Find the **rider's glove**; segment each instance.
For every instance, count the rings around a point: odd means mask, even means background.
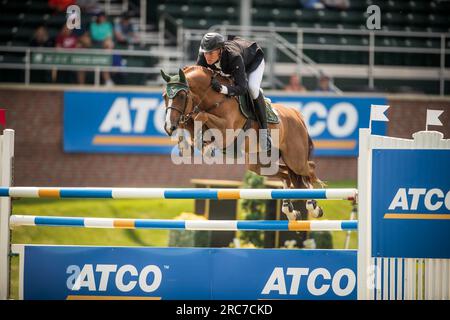
[[[211,80],[211,86],[214,91],[215,89],[215,91],[220,93],[222,89],[222,86],[217,79],[215,79],[215,78]]]

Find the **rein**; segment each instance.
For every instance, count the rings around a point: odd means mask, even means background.
[[[169,85],[174,85],[179,87],[171,91],[171,95],[167,95],[172,98],[176,96],[179,91],[186,91],[186,102],[183,110],[175,106],[171,106],[166,108],[166,114],[169,109],[175,110],[180,113],[179,125],[184,126],[188,121],[192,120],[195,115],[201,112],[208,112],[218,107],[226,100],[226,96],[221,100],[215,103],[207,109],[201,109],[200,106],[207,95],[210,88],[211,88],[211,84],[209,85],[197,104],[194,106],[192,111],[184,115],[186,109],[189,97],[193,101],[190,89],[188,85],[184,83],[178,82],[167,83],[167,87],[166,91],[169,92]]]

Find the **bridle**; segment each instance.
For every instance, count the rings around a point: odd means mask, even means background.
[[[186,114],[185,113],[190,97],[193,102],[192,96],[190,94],[190,89],[188,84],[181,82],[168,82],[166,86],[166,93],[168,98],[172,99],[176,97],[180,91],[184,91],[186,93],[186,97],[184,107],[182,111],[179,107],[174,106],[170,106],[166,107],[166,116],[169,109],[170,110],[174,110],[180,113],[180,117],[177,123],[177,127],[184,127],[189,121],[193,119],[195,115],[201,112],[208,112],[217,107],[221,105],[225,100],[226,96],[220,101],[215,103],[210,107],[206,109],[201,109],[200,106],[206,97],[211,87],[211,83],[207,88],[200,99],[198,103],[194,106],[192,111]],[[212,79],[217,75],[215,73]]]

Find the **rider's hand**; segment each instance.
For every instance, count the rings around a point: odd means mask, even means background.
[[[215,91],[220,93],[222,88],[222,86],[217,79],[213,78],[211,81],[211,86],[214,91],[215,89]]]

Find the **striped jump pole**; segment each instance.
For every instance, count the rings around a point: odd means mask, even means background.
[[[177,188],[74,188],[44,187],[0,187],[0,197],[35,198],[81,198],[124,199],[206,199],[216,200],[237,199],[291,199],[296,200],[319,199],[342,200],[354,200],[357,196],[357,189],[249,189],[211,189],[187,188],[183,189]]]
[[[47,216],[13,215],[10,218],[10,228],[21,226],[41,226],[64,227],[103,228],[147,229],[170,229],[193,230],[230,231],[258,231],[326,231],[357,230],[358,220],[353,220],[344,221],[338,220],[314,220],[298,221],[278,220],[274,221],[262,220],[171,220],[149,219],[124,219],[102,218],[69,217]]]

